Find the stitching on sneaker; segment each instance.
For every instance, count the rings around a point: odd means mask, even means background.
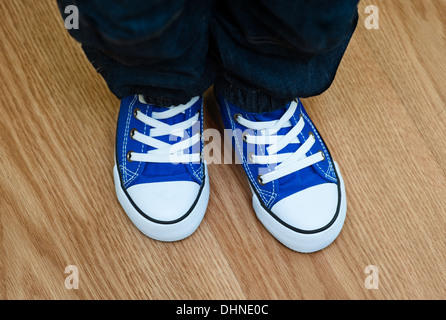
[[[240,148],[239,142],[237,136],[234,136],[234,140],[238,150],[242,157],[244,167],[249,179],[251,180],[252,184],[255,188],[265,204],[266,200],[260,190],[253,178],[248,165],[247,164],[243,151]],[[225,105],[231,125],[232,130],[234,131],[235,129],[234,123],[232,119],[229,107],[226,101],[224,101]]]
[[[123,149],[122,158],[122,163],[127,170],[126,161],[126,154],[128,137],[130,122],[132,114],[132,112],[130,112],[132,109],[137,99],[137,95],[134,95],[134,97],[132,101],[129,105],[127,115],[126,125],[124,133]],[[124,182],[124,184],[126,184],[127,178],[127,172],[125,178],[123,178]]]
[[[194,170],[193,166],[191,162],[188,163],[188,164],[191,169],[193,176],[199,180],[201,183],[202,181],[202,176],[203,178],[202,169],[201,171],[202,167],[201,164],[197,170]],[[188,112],[188,118],[192,117],[191,116],[192,108],[189,108],[187,112]],[[193,135],[192,128],[191,126],[190,131],[190,136],[192,136]],[[201,148],[201,140],[200,142],[200,150]],[[201,120],[201,113],[200,115],[200,122]],[[199,124],[202,125],[202,124],[203,123]],[[200,133],[201,135],[201,132]]]
[[[141,166],[142,162],[139,162],[137,167],[133,175],[124,183],[124,187],[127,188],[130,183],[137,178],[139,170]],[[145,145],[143,144],[141,144],[141,153],[145,152],[144,151]],[[149,108],[147,106],[145,113],[146,117],[148,114]],[[146,134],[146,129],[147,125],[145,123],[144,125],[144,134]]]
[[[266,205],[269,209],[269,205],[271,202],[275,202],[273,200],[277,197],[277,193],[273,190],[275,190],[275,182],[273,179],[272,184],[272,191],[264,190],[261,189],[261,192],[269,194],[269,199],[266,203],[265,201],[265,207]],[[257,145],[259,146],[259,150],[261,153],[261,155],[265,156],[266,154],[262,146],[263,145]],[[267,164],[267,167],[270,173],[272,171],[270,167],[270,164]],[[251,119],[248,114],[246,117],[248,120],[252,120]]]
[[[319,142],[323,149],[324,153],[324,155],[328,161],[329,165],[327,169],[327,171],[325,171],[320,167],[318,163],[315,164],[324,175],[326,178],[334,182],[337,182],[336,178],[335,178],[328,174],[328,172],[331,172],[332,168],[332,163],[330,159],[331,158],[327,156],[328,153],[326,148],[318,133],[318,132],[315,127],[312,123],[310,119],[302,112],[302,107],[300,107],[300,113],[311,127],[315,136],[316,136]],[[301,131],[301,133],[300,134],[305,141],[305,139]],[[313,154],[310,149],[310,151],[308,151],[311,155]],[[296,120],[293,114],[293,118],[295,122]]]

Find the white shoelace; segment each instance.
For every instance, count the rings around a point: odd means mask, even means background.
[[[279,164],[271,171],[257,177],[260,184],[265,184],[310,166],[325,159],[322,150],[307,157],[306,154],[315,143],[315,138],[314,134],[310,132],[308,139],[293,153],[277,153],[291,143],[300,143],[298,136],[304,127],[305,123],[302,114],[296,125],[285,135],[277,135],[278,131],[282,128],[293,126],[290,121],[296,110],[298,105],[296,101],[292,101],[288,109],[279,120],[267,121],[251,121],[244,118],[238,113],[234,117],[238,123],[249,129],[258,131],[261,135],[251,135],[244,132],[243,139],[247,144],[262,145],[268,145],[266,148],[268,155],[257,155],[251,152],[248,156],[250,162],[254,164]]]
[[[187,134],[186,130],[194,126],[199,120],[199,112],[192,117],[184,121],[171,125],[165,123],[159,120],[171,118],[181,113],[184,113],[200,98],[196,97],[186,104],[168,108],[164,111],[160,112],[152,112],[150,117],[141,112],[138,108],[134,112],[134,117],[138,120],[151,127],[148,135],[139,132],[134,129],[130,131],[131,138],[141,143],[154,148],[145,153],[129,152],[126,158],[130,161],[162,163],[179,163],[200,162],[200,152],[194,153],[183,152],[200,141],[201,135],[199,131],[191,137],[184,139]],[[180,142],[170,144],[155,138],[162,136],[170,135],[181,138]]]

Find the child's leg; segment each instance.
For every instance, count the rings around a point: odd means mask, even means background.
[[[77,5],[80,13],[80,28],[69,30],[70,34],[81,43],[86,54],[93,65],[104,78],[112,92],[120,99],[133,94],[144,94],[150,103],[168,106],[185,103],[195,96],[200,95],[211,85],[215,77],[215,67],[208,57],[208,29],[211,1],[195,0],[184,1],[180,0],[160,1],[134,0],[130,1],[114,0],[58,0],[61,13],[67,5]]]
[[[339,64],[357,23],[357,0],[299,0],[295,1],[281,0],[276,1],[260,0],[251,0],[247,1],[217,1],[215,21],[212,25],[212,35],[217,47],[222,69],[216,82],[216,91],[229,101],[250,111],[270,111],[283,106],[295,97],[303,98],[316,95],[327,89],[332,82]]]

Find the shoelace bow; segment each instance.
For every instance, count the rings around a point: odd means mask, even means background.
[[[300,143],[298,136],[306,125],[302,114],[296,125],[293,127],[290,120],[296,110],[298,105],[296,101],[292,101],[288,109],[279,120],[267,121],[251,121],[242,117],[239,113],[234,116],[237,122],[243,126],[251,130],[256,130],[260,135],[249,134],[246,130],[242,139],[248,144],[261,145],[268,145],[265,149],[269,155],[260,155],[250,152],[248,155],[248,159],[251,163],[264,165],[273,164],[278,164],[271,171],[262,175],[258,175],[257,181],[263,185],[280,178],[310,166],[325,159],[325,157],[322,151],[316,153],[306,157],[306,153],[311,149],[315,142],[314,134],[310,132],[308,139],[293,153],[287,152],[282,154],[278,152],[292,143]],[[280,128],[292,127],[288,132],[284,135],[277,135]]]
[[[199,162],[201,157],[200,152],[191,153],[183,152],[199,142],[201,135],[199,131],[192,136],[188,138],[186,130],[194,126],[199,120],[199,111],[192,117],[176,124],[170,125],[160,121],[171,118],[181,113],[185,113],[199,98],[195,97],[189,103],[169,108],[161,112],[152,112],[150,117],[141,112],[139,109],[135,109],[133,113],[134,117],[145,124],[150,126],[149,135],[142,134],[135,129],[130,130],[131,138],[141,143],[153,148],[145,153],[138,153],[131,150],[127,155],[127,160],[132,161],[162,163],[178,163]],[[170,135],[181,138],[181,141],[171,144],[160,140],[155,137],[165,136]]]

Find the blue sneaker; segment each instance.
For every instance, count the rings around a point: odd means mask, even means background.
[[[326,146],[299,99],[292,101],[283,109],[266,113],[249,113],[225,100],[217,94],[217,100],[225,128],[231,130],[233,146],[247,175],[252,194],[253,206],[257,216],[269,232],[286,246],[293,250],[301,252],[312,252],[320,250],[332,243],[341,231],[346,215],[346,198],[344,184],[337,165],[332,159]]]
[[[196,97],[186,104],[168,108],[154,106],[147,103],[142,95],[135,95],[122,99],[117,127],[114,174],[115,187],[118,199],[128,216],[140,231],[151,238],[163,241],[175,241],[188,237],[197,229],[205,214],[209,197],[209,180],[206,165],[202,159],[203,103],[202,98]]]

